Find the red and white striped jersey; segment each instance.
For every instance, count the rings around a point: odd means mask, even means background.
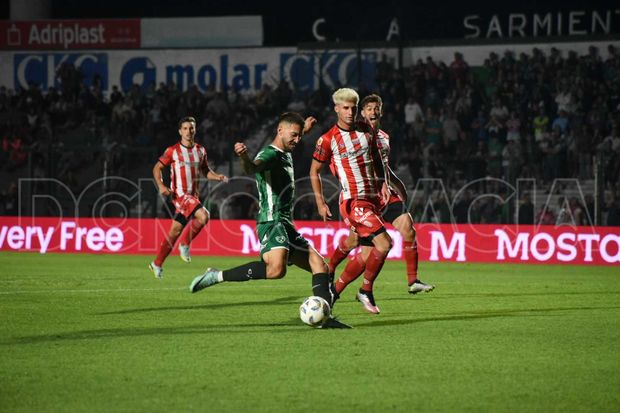
[[[206,170],[207,166],[207,154],[206,150],[203,146],[196,144],[192,147],[186,147],[179,142],[167,148],[159,160],[164,166],[170,166],[170,180],[171,178],[170,188],[175,196],[179,197],[187,194],[197,196],[199,189],[199,180],[201,170]]]
[[[371,129],[363,124],[356,124],[355,129],[349,131],[340,128],[336,125],[318,139],[315,148],[313,158],[320,162],[329,163],[333,174],[339,179],[342,188],[341,200],[352,199],[362,199],[377,201],[380,197],[381,183],[374,169],[381,164],[379,159],[375,159],[379,148],[376,135]]]
[[[383,159],[386,165],[387,165],[391,148],[390,147],[390,136],[384,131],[378,128],[377,135],[377,139],[379,150]],[[388,204],[398,201],[402,201],[400,196],[394,187],[390,187],[391,198]]]
[[[390,151],[390,144],[389,140],[390,138],[388,134],[384,131],[380,129],[378,129],[377,134],[377,141],[378,145],[381,155],[386,162],[389,157]]]

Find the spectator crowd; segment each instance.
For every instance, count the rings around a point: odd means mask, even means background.
[[[595,156],[604,175],[603,189],[610,194],[608,207],[613,209],[620,198],[620,56],[617,48],[610,44],[604,58],[596,47],[591,47],[585,55],[569,52],[565,54],[554,48],[547,54],[535,47],[531,53],[491,53],[480,67],[470,67],[458,51],[451,62],[435,61],[430,57],[400,69],[385,58],[377,64],[376,89],[360,91],[360,95],[379,93],[385,102],[382,126],[391,136],[391,164],[413,184],[421,178],[441,178],[450,196],[469,183],[474,182],[450,212],[457,221],[457,211],[472,211],[471,204],[479,193],[502,193],[501,180],[513,185],[518,178],[529,178],[550,190],[555,178],[592,179]],[[0,86],[0,163],[6,176],[22,175],[30,158],[29,172],[42,177],[50,170],[52,148],[68,148],[68,136],[78,134],[80,145],[91,145],[94,150],[86,165],[102,163],[109,148],[153,148],[158,154],[176,138],[176,121],[189,113],[198,119],[198,140],[208,148],[210,163],[215,167],[229,164],[233,140],[249,136],[268,120],[287,109],[324,120],[324,126],[333,121],[329,89],[305,92],[293,90],[284,80],[276,87],[265,86],[255,94],[243,94],[233,90],[216,90],[213,86],[202,93],[195,85],[183,92],[173,83],[152,84],[143,89],[135,86],[124,92],[114,85],[108,95],[103,93],[100,78],[86,80],[71,64],[65,63],[58,70],[59,89],[51,87],[44,94],[35,83],[17,92]],[[510,222],[500,202],[483,202],[474,210],[477,222]],[[593,213],[576,199],[564,199],[554,212],[579,211],[570,214],[586,224]],[[0,185],[0,213],[9,214],[14,211],[15,181],[10,180]],[[306,173],[313,142],[305,142],[295,153],[296,167],[303,177]],[[56,178],[70,181],[81,164],[73,159],[65,159],[71,167],[58,169]],[[425,219],[446,220],[444,201],[434,194],[435,217]],[[544,211],[523,214],[523,221],[551,221]],[[417,198],[415,210],[423,209],[426,200]],[[520,203],[528,210],[528,195]],[[301,218],[314,218],[310,213]]]

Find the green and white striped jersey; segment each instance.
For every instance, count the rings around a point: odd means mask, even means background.
[[[254,160],[261,160],[264,164],[263,169],[255,174],[259,196],[259,212],[257,218],[258,223],[287,220],[286,221],[292,222],[292,212],[295,188],[293,164],[291,153],[283,151],[272,145],[264,147],[256,156]]]

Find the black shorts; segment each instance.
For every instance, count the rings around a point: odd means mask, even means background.
[[[400,202],[394,202],[385,207],[382,212],[382,218],[386,221],[392,223],[397,218],[403,214],[407,212],[404,203],[399,201]],[[368,237],[360,237],[359,242],[361,246],[366,246],[373,247],[372,239],[379,234],[378,233]]]
[[[403,214],[407,212],[407,210],[403,202],[399,201],[395,202],[389,204],[383,209],[382,214],[383,219],[388,222],[393,223],[394,220]]]
[[[189,219],[185,217],[182,213],[176,212],[174,216],[173,215],[173,220],[180,223],[184,227],[194,215],[196,211],[200,208],[204,208],[202,204],[198,204],[195,208],[190,215]]]

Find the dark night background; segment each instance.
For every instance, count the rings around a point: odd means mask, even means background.
[[[150,0],[128,1],[118,0],[96,1],[72,0],[51,0],[51,17],[58,19],[83,18],[116,18],[255,15],[263,15],[265,45],[288,45],[313,41],[312,24],[317,18],[323,17],[328,20],[321,28],[328,40],[359,41],[384,41],[390,22],[395,16],[399,19],[402,39],[411,41],[434,39],[462,39],[465,34],[463,19],[466,15],[477,14],[486,22],[496,13],[505,25],[508,13],[523,13],[527,15],[575,11],[589,12],[595,10],[602,11],[619,9],[619,3],[611,1],[589,1],[586,6],[583,1],[547,1],[543,3],[534,1],[514,1],[494,2],[491,6],[484,2],[457,2],[450,4],[428,1],[409,2],[392,0],[374,1],[347,1],[317,0],[310,2],[279,2],[231,1]],[[3,0],[0,12],[0,18],[9,19],[9,0]],[[615,34],[620,26],[620,14],[616,14],[612,17]]]

